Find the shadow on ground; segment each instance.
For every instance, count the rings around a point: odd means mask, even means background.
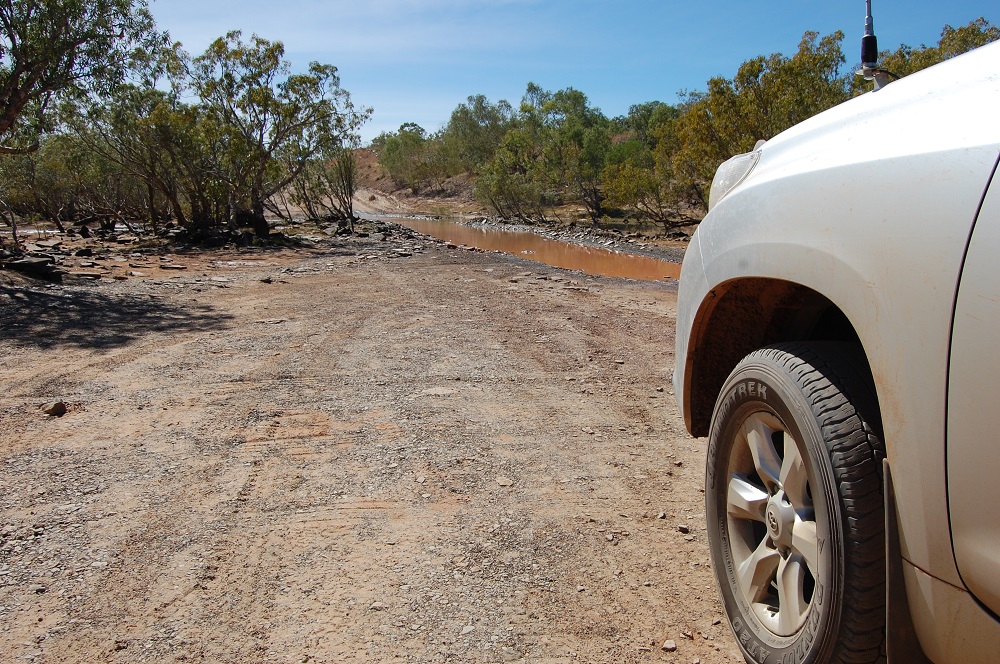
[[[124,345],[148,334],[223,329],[232,321],[232,316],[218,313],[209,305],[181,306],[164,303],[145,296],[114,295],[98,292],[78,290],[12,288],[0,285],[0,338],[19,345],[47,349],[68,346],[97,349],[110,349]]]

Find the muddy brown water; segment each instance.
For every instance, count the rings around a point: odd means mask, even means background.
[[[546,238],[531,232],[524,232],[469,226],[445,220],[406,218],[394,218],[393,220],[416,231],[451,243],[465,245],[487,250],[499,251],[556,267],[582,271],[589,274],[649,281],[680,278],[680,264],[652,258]]]

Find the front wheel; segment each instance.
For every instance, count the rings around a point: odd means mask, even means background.
[[[706,473],[706,513],[713,566],[730,625],[748,662],[814,663],[880,661],[884,638],[885,584],[884,521],[880,463],[884,456],[878,412],[866,365],[851,345],[830,343],[800,343],[761,348],[742,360],[724,384],[713,413]]]

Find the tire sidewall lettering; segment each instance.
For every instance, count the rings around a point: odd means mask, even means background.
[[[754,379],[745,379],[733,384],[717,405],[717,413],[712,420],[726,420],[737,402],[751,397],[766,402],[771,389],[769,385],[760,380]],[[708,489],[716,489],[716,468],[712,465],[708,465],[706,481]],[[717,452],[719,437],[712,437],[710,448],[710,458],[719,458],[712,452]]]

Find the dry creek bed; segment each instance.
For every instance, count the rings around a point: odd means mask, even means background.
[[[676,292],[670,284],[587,277],[500,254],[469,251],[398,234],[388,237],[326,239],[307,249],[217,251],[156,256],[126,247],[62,261],[71,276],[57,286],[0,275],[0,652],[2,661],[67,662],[665,662],[712,664],[741,661],[720,609],[709,564],[703,522],[703,443],[686,436],[670,389]],[[42,412],[56,402],[66,406],[62,416]]]

